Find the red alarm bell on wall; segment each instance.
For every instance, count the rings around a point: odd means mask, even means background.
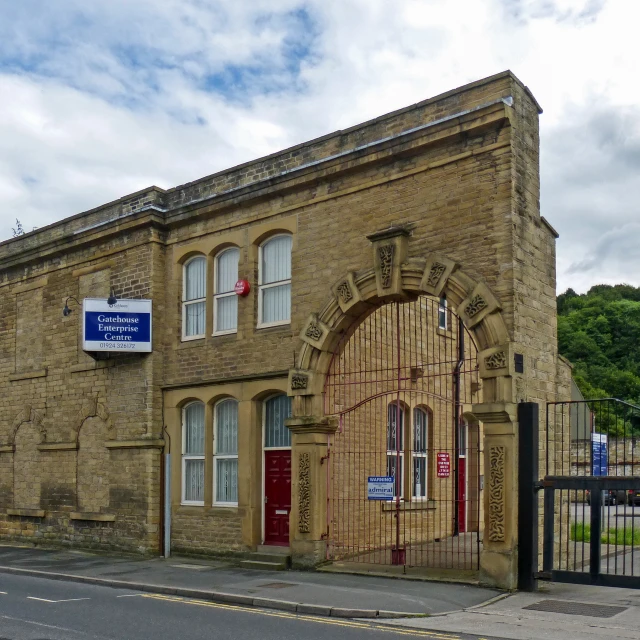
[[[235,293],[239,296],[244,297],[248,295],[250,291],[250,283],[246,280],[242,279],[237,281],[234,287]]]

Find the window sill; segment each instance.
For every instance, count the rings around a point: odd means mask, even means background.
[[[76,521],[83,521],[106,522],[115,522],[116,518],[114,514],[99,513],[93,512],[72,512],[70,515],[70,519]]]
[[[198,505],[194,504],[185,504],[183,503],[175,510],[174,515],[181,516],[193,516],[198,515],[204,517],[224,516],[237,515],[240,513],[239,507],[236,505],[224,506],[220,505],[206,506],[203,504]]]
[[[45,367],[44,369],[26,372],[22,372],[16,373],[9,375],[9,381],[11,382],[25,380],[40,378],[47,376],[47,370]]]
[[[211,337],[214,338],[228,337],[233,336],[237,336],[238,331],[236,330],[214,332]]]
[[[205,335],[192,338],[188,338],[182,337],[177,349],[191,348],[203,345],[206,343],[206,336]]]
[[[412,511],[433,510],[437,510],[437,504],[435,500],[422,500],[424,501],[402,502],[400,504],[400,511]],[[396,505],[394,501],[382,502],[382,512],[396,512]]]
[[[14,453],[15,451],[15,445],[11,444],[6,444],[8,445],[0,445],[0,453]]]
[[[41,518],[45,517],[45,510],[35,509],[7,509],[7,515],[12,516],[18,517]]]
[[[447,338],[452,339],[455,337],[453,331],[448,329],[444,329],[440,327],[439,326],[436,330],[437,335],[439,335]]]

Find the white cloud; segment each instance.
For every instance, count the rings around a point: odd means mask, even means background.
[[[634,263],[635,272],[602,248],[605,236],[614,242],[637,232],[638,209],[632,194],[638,192],[640,117],[640,84],[632,81],[637,73],[635,25],[640,21],[638,0],[482,0],[454,3],[447,0],[256,0],[232,3],[219,0],[113,0],[107,2],[26,0],[2,5],[0,21],[0,238],[9,237],[17,216],[29,230],[153,184],[170,187],[406,105],[509,67],[530,87],[546,111],[541,117],[543,177],[542,212],[559,231],[559,287],[581,290],[597,282],[624,280],[640,285],[640,261]],[[603,255],[600,268],[574,268],[590,255]]]

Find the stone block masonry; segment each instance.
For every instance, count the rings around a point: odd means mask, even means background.
[[[266,398],[287,391],[293,397],[293,416],[326,431],[322,392],[323,375],[337,341],[376,306],[390,300],[443,291],[468,323],[497,370],[483,370],[482,398],[507,408],[483,413],[497,424],[514,402],[556,400],[559,379],[565,388],[567,373],[557,362],[555,311],[555,235],[539,212],[538,105],[519,80],[507,71],[370,121],[172,189],[149,188],[0,244],[0,524],[0,538],[158,554],[162,538],[162,454],[172,452],[173,549],[197,553],[245,553],[263,542],[263,411]],[[106,297],[112,290],[117,297],[153,299],[153,353],[97,359],[82,351],[80,308],[70,301],[71,315],[61,315],[66,298]],[[262,243],[277,233],[291,236],[291,321],[260,327],[259,275]],[[228,507],[213,504],[214,407],[218,399],[238,399],[238,503]],[[204,505],[182,505],[182,407],[197,398],[205,404]],[[326,527],[326,498],[318,488],[327,442],[298,432],[292,446],[309,452],[309,531],[290,534],[312,558],[320,558]],[[250,281],[251,294],[237,298],[237,331],[214,333],[215,257],[229,246],[239,249],[238,277]],[[204,336],[183,340],[183,265],[194,256],[205,257]],[[398,227],[407,230],[386,258],[384,274],[370,244],[376,233]],[[506,428],[498,426],[481,431],[505,448],[508,474],[516,463]],[[511,566],[512,523],[507,523],[507,539],[496,548],[494,558],[501,567]],[[312,317],[317,318],[316,342],[301,335]],[[524,374],[515,374],[509,360],[516,353],[524,358]],[[289,388],[289,371],[296,369],[299,387]],[[424,276],[426,263],[444,267]],[[346,298],[336,299],[339,283]]]

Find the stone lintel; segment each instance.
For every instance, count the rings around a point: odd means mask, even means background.
[[[69,451],[78,449],[78,442],[60,442],[58,443],[42,443],[36,446],[39,451]]]
[[[499,402],[494,403],[484,403],[472,405],[472,413],[474,417],[485,424],[505,424],[517,422],[517,404],[513,403]]]
[[[96,521],[94,522],[114,522],[116,518],[115,514],[102,513],[96,512],[71,512],[70,516],[70,520]]]
[[[45,510],[39,509],[7,509],[7,515],[12,516],[20,517],[43,518],[46,514]]]
[[[291,432],[296,434],[315,433],[326,433],[330,434],[335,433],[338,427],[338,421],[335,417],[331,416],[320,417],[316,416],[306,416],[302,417],[296,417],[285,420],[285,424]]]
[[[165,444],[164,439],[141,439],[139,440],[118,440],[108,441],[104,444],[107,449],[135,449],[164,448]]]

